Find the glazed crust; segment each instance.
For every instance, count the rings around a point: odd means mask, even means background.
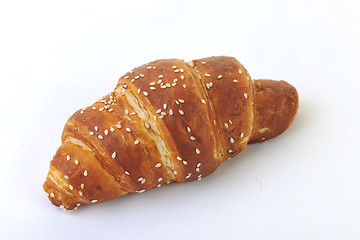
[[[53,205],[70,210],[82,204],[91,204],[100,203],[130,193],[140,193],[171,182],[182,182],[198,180],[212,173],[225,160],[234,156],[243,150],[249,141],[254,142],[262,141],[278,135],[290,125],[295,116],[298,104],[297,91],[287,83],[267,80],[252,81],[247,71],[235,58],[222,56],[201,59],[188,62],[177,59],[158,60],[141,66],[130,71],[120,78],[116,87],[112,92],[90,106],[79,110],[67,121],[62,136],[62,144],[51,162],[49,172],[43,187]]]

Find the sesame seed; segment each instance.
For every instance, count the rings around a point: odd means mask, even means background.
[[[190,136],[190,140],[194,141],[196,138],[192,136]]]
[[[240,136],[242,139],[244,137],[244,133],[242,132]]]
[[[144,96],[148,96],[148,93],[145,91],[143,91]]]
[[[98,135],[98,137],[101,141],[103,138],[103,136],[102,135]]]
[[[172,67],[173,69],[177,68],[174,64]]]
[[[161,167],[161,163],[158,163],[154,166],[157,168]]]
[[[99,112],[103,111],[104,109],[104,107],[101,107],[99,110]]]
[[[195,150],[196,154],[200,154],[200,151],[197,147]]]
[[[175,82],[170,85],[172,86],[176,86],[177,83]]]
[[[172,86],[168,83],[166,83],[166,87],[170,87]]]
[[[187,179],[191,177],[192,173],[188,173],[186,177],[185,178]]]
[[[144,179],[142,179],[141,184],[144,184],[146,180]]]
[[[126,176],[127,175],[129,175],[131,174],[127,171],[125,171]]]
[[[141,91],[141,89],[138,89],[137,92],[138,95]]]
[[[233,124],[231,120],[229,118],[229,123],[232,124]]]
[[[139,144],[139,142],[140,142],[137,138],[134,142],[135,145]]]
[[[228,151],[230,154],[234,152],[232,151],[234,150],[230,149]]]
[[[204,104],[206,104],[206,101],[203,99],[201,99],[201,102]]]
[[[249,98],[248,97],[247,93],[244,93],[244,94],[245,99]]]
[[[174,72],[177,73],[181,70],[178,69],[175,69]]]
[[[159,118],[160,119],[164,118],[166,116],[164,115],[160,115]]]
[[[121,127],[121,122],[118,122],[116,125],[116,126],[119,130]]]
[[[147,69],[152,69],[152,66],[147,66]]]
[[[116,130],[112,127],[110,127],[110,131],[113,132]]]
[[[160,177],[158,180],[158,182],[161,182],[163,179]]]
[[[183,88],[186,88],[186,84],[183,84]]]
[[[109,132],[106,128],[106,130],[104,130],[104,134],[107,135],[109,134]]]
[[[93,110],[97,110],[96,109],[95,105],[94,107],[92,107]]]
[[[75,206],[79,207],[81,204],[79,203]]]
[[[240,73],[238,74],[242,74],[242,70],[240,68],[238,72]]]
[[[95,131],[98,131],[98,127],[96,126],[94,127]]]
[[[132,116],[136,115],[136,112],[133,112],[129,114]]]
[[[184,75],[181,75],[180,77],[183,81],[185,77],[184,76]]]
[[[162,81],[160,78],[157,82],[157,84],[160,84]]]
[[[197,165],[198,169],[201,165],[201,164],[200,161]]]
[[[230,143],[234,143],[234,138],[230,137],[229,141],[230,139]]]
[[[182,161],[184,165],[187,165],[187,161],[183,160],[185,161]]]
[[[166,112],[162,112],[159,114],[163,115],[166,115]]]
[[[70,157],[70,155],[67,155],[66,159],[67,159],[68,162],[71,158]]]
[[[190,127],[186,127],[187,132],[189,132],[190,134],[191,130]]]
[[[180,157],[176,157],[178,158],[176,159],[181,161],[183,159]]]
[[[115,110],[111,108],[107,111],[110,112],[114,111]]]
[[[177,171],[175,171],[177,170],[173,171],[174,175],[177,175]]]
[[[201,64],[206,64],[206,62],[204,61],[202,61]]]
[[[72,190],[73,190],[73,186],[71,185],[69,185],[69,189]]]
[[[158,78],[163,78],[163,75],[159,75]]]
[[[84,111],[82,110],[81,109],[80,114],[84,114]]]
[[[127,133],[128,132],[131,132],[131,129],[130,128],[126,128]]]
[[[165,104],[167,103],[163,104],[164,111],[167,107],[167,104]]]
[[[99,200],[91,200],[91,203],[95,203]]]
[[[144,190],[135,191],[138,193],[142,193],[146,191]]]
[[[139,79],[139,76],[138,75],[133,78],[138,79]]]
[[[157,83],[154,82],[149,83],[150,86],[153,86]]]
[[[66,175],[64,175],[65,180],[66,179],[68,179],[70,178]]]
[[[228,124],[226,123],[224,123],[225,128],[228,128]]]
[[[184,112],[181,110],[179,110],[180,115],[184,115]]]
[[[156,69],[156,66],[153,66],[153,69]]]
[[[82,188],[80,189],[84,189],[84,183],[81,183],[80,187]]]
[[[155,112],[158,113],[159,113],[163,110],[159,109]]]
[[[221,79],[222,77],[222,75],[220,75],[216,78]]]
[[[216,121],[217,120],[213,120],[215,126],[217,124]]]
[[[173,110],[171,108],[169,111],[169,115],[173,115]]]
[[[58,206],[62,209],[64,209],[64,205],[62,205]]]
[[[145,127],[148,128],[150,127],[149,123],[145,122]]]
[[[237,80],[233,80],[233,82],[235,82],[236,83],[240,81]]]
[[[140,77],[144,77],[144,74],[140,74],[139,73]]]
[[[196,172],[199,172],[200,170],[200,168],[198,166],[196,169]]]
[[[156,90],[156,88],[151,86],[150,89],[151,90]]]
[[[87,170],[85,170],[83,174],[85,176],[89,175],[88,174]]]
[[[79,195],[82,196],[83,195],[81,190],[80,192],[79,190]]]
[[[179,99],[177,100],[181,103],[184,103],[184,100],[183,99]]]
[[[135,79],[132,79],[131,82],[134,83],[135,81]]]
[[[174,101],[176,102],[174,103],[179,104],[179,101],[177,100]]]
[[[164,85],[159,88],[165,89],[166,87],[166,85]]]
[[[125,76],[124,79],[128,79],[129,77],[130,76]]]
[[[79,163],[79,161],[77,160],[75,160],[75,164],[78,165]]]
[[[55,197],[53,192],[51,192],[50,195],[51,197]]]
[[[206,83],[206,88],[209,89],[210,89],[210,84],[208,83]]]
[[[112,155],[113,160],[116,156],[116,152],[113,152]]]

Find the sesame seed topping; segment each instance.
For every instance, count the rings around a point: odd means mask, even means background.
[[[177,170],[173,171],[174,175],[177,175],[177,171],[175,171]]]
[[[196,138],[192,136],[190,136],[190,140],[194,141]]]
[[[207,73],[203,74],[207,77],[211,77],[211,75]]]
[[[109,134],[109,132],[106,128],[106,130],[104,130],[104,134],[107,135]]]
[[[134,142],[135,145],[139,144],[139,142],[140,142],[137,138]]]
[[[79,163],[79,161],[77,160],[75,160],[75,164],[78,165]]]
[[[94,127],[95,131],[98,131],[98,127],[96,126]]]
[[[172,81],[175,83],[179,80],[176,78]]]
[[[151,90],[156,90],[156,88],[151,86],[150,89]]]
[[[127,171],[125,171],[126,176],[127,175],[129,175],[131,174]]]
[[[229,141],[230,139],[230,143],[234,143],[234,138],[230,137]]]
[[[236,83],[240,81],[237,80],[233,80],[233,82],[235,82]]]
[[[91,203],[95,203],[99,200],[91,200]]]
[[[177,68],[174,64],[172,67],[173,69]]]
[[[163,110],[159,109],[155,112],[158,113],[159,113]]]
[[[183,84],[183,88],[186,88],[186,84]]]
[[[127,133],[128,132],[131,132],[131,129],[130,128],[126,128]]]
[[[103,138],[103,136],[102,135],[98,135],[98,137],[101,141]]]
[[[84,114],[84,111],[82,110],[81,109],[80,114]]]
[[[180,157],[176,157],[178,158],[176,159],[181,161],[183,159]]]
[[[242,139],[244,137],[244,133],[242,132],[240,136]]]
[[[147,66],[147,69],[152,69],[152,66]]]
[[[217,120],[213,120],[215,126],[217,124],[216,121]]]
[[[148,96],[148,93],[145,91],[143,91],[144,96]]]
[[[113,160],[116,156],[116,152],[113,152],[112,155]]]
[[[224,123],[225,128],[228,128],[228,124],[226,123]]]
[[[196,154],[200,154],[200,151],[197,147],[195,150]]]
[[[162,112],[159,114],[163,115],[166,115],[166,112]]]
[[[232,124],[233,124],[231,120],[229,118],[229,123]]]
[[[180,115],[184,115],[184,112],[181,110],[179,110]]]
[[[184,75],[181,75],[180,77],[183,81],[185,77],[184,76]]]
[[[167,107],[167,104],[165,104],[167,103],[163,104],[164,111]]]
[[[87,170],[85,170],[83,174],[85,176],[89,175],[88,174]]]
[[[150,86],[153,86],[157,83],[154,82],[149,83]]]
[[[79,203],[75,206],[79,207],[81,204]]]
[[[58,206],[62,209],[64,209],[64,205],[62,205]]]
[[[133,112],[129,114],[132,116],[136,115],[136,112]]]
[[[160,115],[159,118],[160,119],[164,118],[166,116],[164,115]]]
[[[137,92],[138,95],[141,91],[141,89],[138,89]]]
[[[144,77],[144,74],[140,74],[139,73],[140,77]]]
[[[196,169],[196,172],[199,172],[200,170],[200,168],[198,166]]]
[[[156,66],[153,66],[153,69],[156,69]]]
[[[160,78],[157,82],[157,84],[160,84],[162,81]]]
[[[176,86],[177,83],[175,82],[170,85],[172,86]]]
[[[191,177],[192,173],[188,173],[186,177],[185,178],[187,179]]]
[[[187,132],[189,132],[190,134],[191,130],[190,127],[186,127]]]
[[[70,178],[66,175],[64,175],[65,180],[66,179],[68,179]]]
[[[244,94],[245,99],[249,98],[248,97],[247,93],[244,93]]]
[[[124,79],[128,79],[129,77],[130,76],[125,76]]]
[[[161,182],[163,179],[160,177],[158,180],[158,182]]]
[[[139,79],[139,76],[138,75],[133,78],[138,79]]]
[[[100,112],[104,110],[104,107],[101,107],[99,110]]]
[[[110,131],[113,132],[116,130],[112,127],[110,127]]]
[[[177,73],[181,70],[179,69],[175,69],[174,72]]]
[[[177,100],[181,103],[184,103],[184,100],[183,99],[179,99]]]
[[[159,75],[158,78],[163,78],[163,75]]]
[[[184,165],[187,165],[187,161],[183,160],[185,161],[182,161]]]
[[[161,167],[161,163],[157,163],[155,166],[156,168],[160,168]]]
[[[239,70],[239,74],[242,74],[242,70],[240,68]]]
[[[51,197],[55,197],[53,192],[51,192],[50,195]]]
[[[116,125],[116,126],[119,130],[121,127],[121,122],[118,122]]]
[[[179,104],[179,101],[175,99],[175,103],[178,104]]]
[[[146,180],[144,178],[141,182],[141,184],[144,184]]]
[[[70,155],[67,155],[66,159],[67,159],[68,162],[71,158],[70,157]]]
[[[79,190],[79,195],[82,196],[83,195],[81,190],[80,192]]]
[[[204,61],[202,61],[201,64],[206,64],[206,62]]]
[[[94,106],[91,108],[94,110],[96,110],[96,107]]]
[[[73,186],[71,185],[69,185],[69,189],[72,190],[73,190]]]
[[[145,127],[148,128],[150,127],[149,123],[145,122]]]
[[[197,165],[198,169],[201,165],[201,164],[200,161]]]
[[[170,87],[172,86],[168,83],[166,83],[166,87]]]
[[[142,193],[146,191],[144,190],[135,191],[138,193]]]
[[[173,115],[173,110],[171,109],[169,109],[169,115]]]
[[[165,89],[166,87],[166,85],[163,85],[159,88]]]
[[[201,102],[204,104],[206,104],[206,101],[203,99],[201,99]]]
[[[222,77],[222,75],[218,75],[218,77],[216,78],[221,79]]]
[[[107,111],[110,112],[114,111],[115,110],[111,108]]]
[[[230,149],[228,151],[230,154],[234,152],[232,151],[234,150]]]

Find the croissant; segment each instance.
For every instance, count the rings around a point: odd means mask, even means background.
[[[171,182],[183,182],[199,180],[212,173],[224,161],[238,154],[250,143],[261,142],[279,135],[289,127],[295,117],[298,107],[298,95],[296,89],[284,81],[260,80],[251,80],[249,73],[235,58],[222,56],[199,59],[188,62],[177,59],[157,60],[133,69],[120,78],[115,89],[92,105],[79,110],[68,119],[61,137],[62,142],[51,162],[48,174],[43,187],[48,197],[53,204],[67,210],[75,209],[81,204],[95,204],[110,200],[129,193],[141,193]]]

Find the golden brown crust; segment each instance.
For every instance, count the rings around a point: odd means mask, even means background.
[[[62,144],[51,162],[49,173],[43,187],[53,204],[68,209],[74,209],[80,204],[100,203],[130,193],[140,193],[173,181],[180,182],[198,180],[212,173],[225,160],[241,152],[249,141],[254,142],[276,136],[288,127],[295,115],[298,101],[296,91],[282,82],[252,81],[247,71],[234,57],[212,57],[187,62],[176,59],[157,60],[134,69],[121,77],[114,91],[90,106],[79,110],[66,123],[62,136]],[[265,127],[270,129],[264,132]]]

